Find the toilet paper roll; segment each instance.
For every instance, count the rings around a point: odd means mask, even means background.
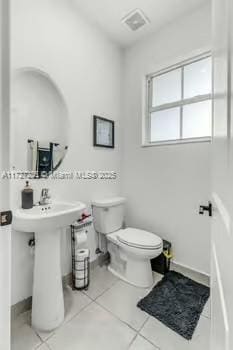
[[[83,230],[75,232],[75,249],[80,249],[80,246],[85,245],[87,241],[87,237],[86,230]]]
[[[88,262],[86,261],[76,261],[75,264],[75,268],[76,272],[78,270],[83,270],[88,268]]]
[[[75,282],[75,287],[78,288],[82,288],[86,286],[87,286],[88,282],[88,280],[86,279],[84,280],[83,278],[82,280],[76,279]]]
[[[80,249],[75,251],[75,269],[74,273],[75,279],[75,287],[78,288],[84,288],[88,283],[88,277],[89,269],[87,261],[87,257],[88,258],[90,254],[89,249]]]
[[[88,270],[78,270],[76,271],[75,272],[75,278],[78,279],[82,279],[87,278]]]
[[[86,258],[90,257],[89,256],[89,249],[80,249],[75,251],[75,270],[83,270],[87,268],[88,266]]]
[[[85,259],[89,257],[89,249],[79,249],[75,251],[75,258],[76,262],[81,262],[85,260]]]

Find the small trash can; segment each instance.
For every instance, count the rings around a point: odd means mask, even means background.
[[[151,260],[151,264],[152,270],[161,274],[165,275],[170,269],[170,264],[172,257],[172,247],[171,243],[165,240],[163,240],[163,251],[158,257]]]

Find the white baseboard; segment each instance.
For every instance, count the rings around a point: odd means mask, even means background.
[[[185,264],[179,262],[175,260],[173,260],[171,264],[179,266],[189,270],[197,273],[207,277],[210,278],[210,274],[207,273],[202,271],[189,266]]]
[[[178,272],[182,273],[188,277],[195,280],[200,283],[210,286],[210,275],[189,267],[189,266],[182,264],[176,261],[172,261],[171,264],[171,269],[173,269]]]

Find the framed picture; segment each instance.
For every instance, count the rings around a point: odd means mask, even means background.
[[[98,116],[94,116],[93,119],[93,140],[94,146],[100,147],[113,148],[115,147],[114,140],[114,121],[104,118]]]

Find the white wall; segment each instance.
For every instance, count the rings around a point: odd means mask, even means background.
[[[0,19],[1,23],[0,30],[0,49],[1,53],[0,58],[0,133],[0,172],[9,167],[9,90],[10,84],[9,77],[9,38],[10,40],[9,29],[10,18],[9,11],[9,2],[5,0],[0,1]],[[3,227],[0,227],[0,302],[0,349],[10,350],[10,301],[11,279],[10,281],[11,263],[11,226],[7,226]],[[0,182],[0,210],[4,211],[9,209],[9,183],[1,179]]]
[[[69,150],[60,170],[68,171],[87,170],[114,170],[119,174],[116,181],[97,181],[83,180],[67,181],[63,180],[55,181],[42,180],[32,181],[36,202],[42,187],[50,187],[53,199],[79,200],[89,204],[92,198],[123,194],[128,198],[127,221],[129,225],[155,232],[173,242],[175,260],[200,271],[209,272],[209,255],[210,223],[208,217],[201,217],[197,214],[199,203],[205,203],[210,197],[210,144],[193,144],[147,148],[141,148],[141,137],[143,85],[145,74],[150,73],[210,48],[210,9],[205,9],[177,22],[126,51],[122,62],[122,52],[98,30],[86,21],[67,0],[12,0],[12,30],[11,34],[12,50],[12,70],[22,67],[35,67],[48,73],[62,92],[68,107],[70,127]],[[12,305],[30,296],[32,292],[33,260],[27,245],[31,235],[12,231]],[[105,116],[116,121],[116,150],[96,149],[92,147],[92,114]],[[64,275],[70,272],[69,234],[64,234],[62,242],[62,269]],[[24,181],[12,181],[11,188],[12,208],[20,207],[20,192],[24,185]],[[96,237],[93,230],[89,242],[93,260],[95,257]],[[124,91],[124,114],[122,106],[122,95]],[[19,130],[18,138],[22,137]]]
[[[121,157],[120,143],[121,133],[119,122],[121,115],[121,52],[102,33],[86,22],[68,0],[12,0],[11,35],[12,49],[12,70],[22,67],[35,67],[49,74],[62,92],[69,110],[70,133],[69,144],[70,148],[60,170],[68,171],[87,170],[115,170],[118,175],[117,181],[93,181],[87,180],[61,181],[32,181],[32,186],[35,191],[35,200],[39,200],[39,194],[42,187],[50,187],[53,199],[79,200],[89,204],[92,198],[115,195],[119,193]],[[12,304],[30,296],[32,292],[33,258],[26,243],[31,235],[17,232],[13,232],[12,239]],[[96,149],[92,147],[92,114],[104,116],[116,121],[116,150]],[[67,274],[70,270],[69,235],[63,235],[62,246],[63,262],[62,266],[63,274]],[[24,185],[23,181],[12,181],[12,208],[20,206],[20,192]],[[93,230],[89,241],[89,245],[92,251],[92,259],[94,259],[95,239]],[[17,137],[23,137],[19,130]],[[13,116],[10,123],[14,123]],[[40,125],[38,120],[38,129]]]
[[[210,217],[198,216],[198,210],[199,204],[207,202],[210,198],[210,144],[204,143],[141,148],[142,136],[142,119],[143,107],[142,103],[144,95],[143,87],[146,75],[207,50],[211,49],[211,9],[207,6],[189,16],[169,25],[158,33],[126,50],[124,67],[125,85],[124,158],[124,193],[128,200],[127,215],[127,224],[136,227],[149,230],[172,242],[174,250],[174,257],[177,262],[203,272],[209,273],[210,232]]]

